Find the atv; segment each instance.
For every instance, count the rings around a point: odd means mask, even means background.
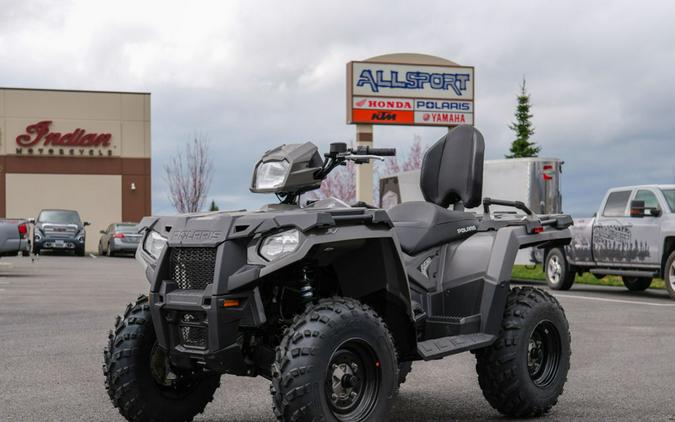
[[[274,413],[279,421],[386,421],[400,384],[404,382],[414,360],[430,361],[470,350],[476,357],[479,384],[488,402],[501,414],[517,417],[541,416],[550,410],[562,393],[570,363],[570,332],[564,312],[556,298],[534,287],[510,287],[512,266],[519,248],[538,247],[546,250],[569,243],[571,219],[568,215],[534,215],[523,203],[481,198],[484,148],[483,136],[471,126],[458,126],[437,141],[424,155],[420,185],[426,201],[402,203],[386,211],[368,206],[350,206],[334,197],[299,205],[301,195],[317,188],[332,170],[350,161],[359,164],[395,154],[395,150],[333,144],[323,158],[312,143],[284,145],[265,153],[254,169],[251,191],[275,193],[280,201],[256,211],[221,212],[145,218],[139,224],[145,235],[137,254],[150,284],[149,295],[140,297],[117,318],[104,352],[105,387],[113,403],[128,421],[189,421],[204,410],[219,386],[221,374],[269,378]],[[464,211],[464,207],[476,207],[483,203],[484,215]],[[523,213],[503,212],[503,207],[519,208]],[[492,205],[502,206],[502,212],[489,212]]]

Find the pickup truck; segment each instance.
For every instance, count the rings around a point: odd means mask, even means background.
[[[74,210],[54,209],[44,209],[40,211],[38,218],[34,220],[35,226],[33,237],[33,253],[37,255],[43,250],[70,250],[79,256],[85,256],[85,242],[86,234],[85,227],[91,223],[82,221],[78,212]]]
[[[28,231],[28,222],[24,219],[0,219],[0,256],[15,256],[19,253],[25,255],[29,254]]]
[[[543,267],[548,284],[552,289],[565,290],[570,288],[574,282],[575,275],[589,272],[600,278],[606,275],[621,275],[624,284],[630,291],[642,291],[649,287],[654,277],[660,277],[664,279],[668,292],[675,301],[675,185],[642,185],[614,188],[610,189],[606,194],[597,213],[592,218],[576,219],[572,228],[572,242],[563,248],[554,248],[547,251]]]

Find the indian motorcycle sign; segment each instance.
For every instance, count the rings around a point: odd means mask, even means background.
[[[474,125],[474,67],[421,65],[365,62],[350,62],[348,66],[348,123],[447,126],[454,126],[463,124]]]
[[[27,126],[24,132],[16,137],[16,155],[39,155],[80,156],[112,156],[114,147],[111,142],[112,134],[104,133],[88,132],[84,129],[78,128],[68,132],[57,132],[51,130],[52,121],[45,120]]]

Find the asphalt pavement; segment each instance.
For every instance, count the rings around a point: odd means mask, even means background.
[[[140,267],[130,258],[43,256],[36,262],[21,257],[0,259],[0,421],[124,421],[111,404],[104,389],[101,367],[103,346],[114,318],[139,293],[146,292],[147,286]],[[662,291],[652,290],[642,293],[632,293],[620,288],[575,285],[570,291],[555,293],[566,310],[572,333],[572,365],[565,391],[558,404],[544,420],[554,421],[587,420],[624,420],[675,421],[675,303]],[[415,363],[406,383],[402,386],[391,421],[504,420],[484,399],[478,386],[473,355],[466,353],[439,361]],[[242,422],[273,421],[267,380],[225,376],[215,399],[195,421],[235,421]]]

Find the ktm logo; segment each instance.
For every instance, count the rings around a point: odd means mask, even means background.
[[[371,118],[372,120],[383,121],[393,121],[397,120],[397,115],[396,113],[388,112],[376,112],[372,114]]]

